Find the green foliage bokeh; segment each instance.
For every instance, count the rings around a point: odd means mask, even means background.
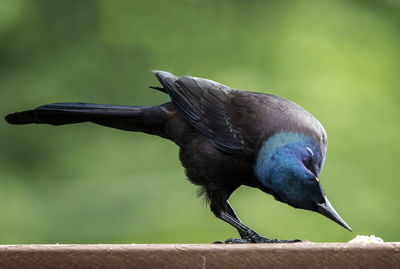
[[[267,237],[286,239],[300,238],[318,242],[329,241],[348,241],[357,234],[374,234],[388,241],[399,241],[399,223],[400,181],[397,175],[397,163],[400,158],[399,121],[400,71],[400,2],[396,0],[308,1],[236,1],[232,0],[100,1],[2,0],[0,4],[0,115],[48,103],[66,101],[136,105],[153,105],[168,101],[168,96],[146,87],[158,84],[149,70],[156,69],[168,70],[179,75],[193,75],[212,79],[235,88],[271,93],[285,97],[304,107],[320,120],[328,133],[329,147],[325,166],[320,176],[321,183],[335,208],[355,231],[351,233],[320,215],[292,208],[255,189],[242,187],[233,194],[231,202],[244,223]],[[196,188],[187,181],[178,160],[178,148],[169,141],[143,134],[119,131],[89,124],[56,127],[41,125],[11,126],[0,122],[0,244],[33,243],[205,243],[237,236],[234,229],[214,217],[201,199],[196,199]]]

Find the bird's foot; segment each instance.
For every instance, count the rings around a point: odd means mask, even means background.
[[[258,235],[253,235],[252,238],[235,239],[231,238],[228,239],[224,241],[215,241],[214,244],[235,244],[254,243],[292,243],[303,242],[299,239],[289,240],[269,239],[261,236],[257,234]]]
[[[249,239],[251,242],[249,243],[293,243],[300,242],[302,241],[298,239],[290,240],[286,240],[272,239],[266,238],[260,235],[251,229],[249,229],[246,231],[246,235],[245,239]]]
[[[242,244],[253,243],[248,239],[238,239],[230,238],[224,241],[216,241],[212,243],[214,244]]]
[[[301,240],[297,239],[291,240],[287,240],[271,239],[263,237],[259,235],[257,236],[252,238],[251,244],[252,243],[293,243],[302,242]]]

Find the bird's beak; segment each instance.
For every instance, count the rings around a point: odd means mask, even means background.
[[[332,206],[326,196],[324,194],[324,198],[325,202],[323,203],[317,204],[318,208],[318,212],[323,215],[337,223],[345,228],[350,231],[352,231],[352,230],[347,224],[338,214]]]

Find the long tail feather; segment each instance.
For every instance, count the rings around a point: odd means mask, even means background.
[[[32,124],[30,123],[57,125],[71,124],[85,122],[90,122],[109,127],[130,131],[139,131],[162,136],[162,132],[164,127],[164,123],[162,114],[164,110],[159,106],[152,107],[150,106],[118,106],[97,104],[79,103],[56,103],[40,106],[34,109],[10,114],[5,117],[6,121],[11,124]]]
[[[76,123],[90,121],[100,117],[122,117],[133,116],[145,107],[117,106],[93,104],[81,103],[56,103],[52,104],[44,105],[31,110],[13,113],[6,116],[7,123],[15,124],[19,124],[42,123],[54,125],[59,125]]]

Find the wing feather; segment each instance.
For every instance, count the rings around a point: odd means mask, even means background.
[[[235,97],[235,93],[240,92],[226,86],[207,79],[185,76],[187,77],[178,78],[168,72],[156,71],[155,74],[169,94],[172,101],[180,112],[189,123],[200,132],[212,139],[213,145],[217,148],[223,151],[228,152],[239,150],[246,150],[247,145],[245,140],[236,127],[229,113],[229,106],[231,103],[231,99]]]

